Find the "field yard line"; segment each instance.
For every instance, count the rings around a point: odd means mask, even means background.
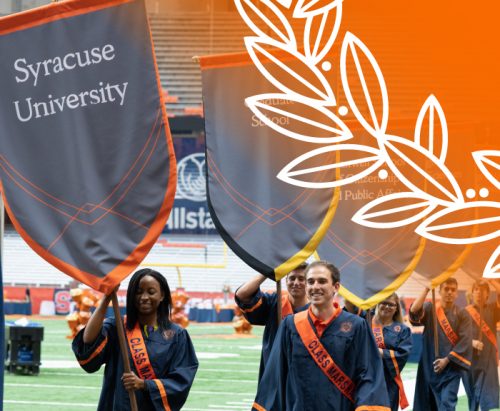
[[[74,376],[79,378],[83,377],[87,377],[96,378],[96,376],[101,376],[101,373],[92,373],[94,374],[83,372],[77,373],[53,372],[45,370],[43,370],[42,373],[44,375],[50,375],[69,376]]]
[[[240,366],[245,364],[246,363],[255,363],[255,364],[257,367],[260,362],[260,358],[256,357],[254,360],[248,361],[240,361],[236,362],[224,361],[217,361],[216,364],[225,365],[236,365]]]
[[[191,390],[189,395],[194,394],[213,395],[228,395],[228,392],[226,391],[222,392],[208,391],[196,391]],[[254,394],[255,393],[245,393],[231,392],[230,395],[241,395],[250,396]]]
[[[237,406],[231,405],[233,406],[229,405],[208,405],[208,408],[212,409],[213,408],[217,407],[225,409],[232,409],[230,410],[237,409],[243,409],[248,410],[249,406],[247,405],[242,405],[244,406],[238,405]]]
[[[63,388],[68,389],[97,390],[101,390],[102,387],[95,387],[73,386],[62,385],[42,384],[32,384],[10,383],[6,383],[5,386],[20,387],[43,388],[49,388],[53,389],[55,388],[59,389]],[[203,391],[191,390],[191,394],[216,395],[227,395],[227,391],[222,392],[208,391]],[[232,392],[231,395],[242,395],[249,396],[253,393],[244,393]]]
[[[94,408],[95,410],[96,404],[94,403],[73,403],[51,402],[31,401],[9,400],[4,400],[3,403],[16,404],[37,405],[46,405],[63,406],[74,407],[85,407]]]
[[[57,385],[49,384],[35,384],[13,383],[6,383],[3,385],[7,386],[16,387],[22,387],[43,388],[48,388],[55,389],[53,388],[62,389],[72,389],[93,390],[101,390],[100,386],[93,387],[77,386],[72,386],[56,384]]]
[[[214,379],[212,378],[195,377],[195,381],[214,381]],[[238,378],[237,380],[238,382],[249,383],[257,383],[257,380],[246,380]],[[216,381],[219,382],[233,382],[236,380],[232,379],[223,379],[217,378]]]
[[[233,345],[213,344],[204,344],[200,343],[195,345],[198,347],[209,348],[220,348],[224,349],[231,348],[243,349],[254,350],[261,350],[262,348],[262,344],[256,345]]]
[[[244,373],[257,374],[258,372],[258,370],[240,370],[220,369],[209,369],[201,367],[198,370],[198,372],[202,371],[215,372],[221,372],[240,373]]]
[[[252,401],[248,401],[242,400],[239,402],[231,401],[227,401],[226,404],[229,405],[236,405],[241,406],[243,404],[250,405],[250,407],[253,403],[253,399]]]
[[[72,376],[80,378],[83,377],[87,377],[96,378],[96,375],[100,376],[100,374],[89,374],[75,373],[53,372],[43,372],[44,375],[49,375],[68,376]],[[197,381],[214,381],[214,379],[212,378],[195,377],[196,382]],[[247,383],[256,383],[257,381],[256,379],[248,380],[238,378],[239,383],[240,382]],[[234,379],[222,379],[218,378],[217,381],[224,382],[234,382]]]

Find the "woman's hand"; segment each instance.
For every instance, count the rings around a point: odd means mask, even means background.
[[[472,344],[473,348],[479,351],[482,351],[484,347],[484,345],[481,341],[473,339],[472,342]]]
[[[122,380],[125,387],[127,391],[138,390],[144,390],[145,388],[145,381],[137,377],[135,373],[133,372],[129,372],[131,373],[124,373],[122,377]]]

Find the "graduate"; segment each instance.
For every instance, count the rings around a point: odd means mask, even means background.
[[[103,385],[97,411],[127,411],[131,409],[128,391],[134,390],[140,411],[176,411],[181,409],[187,398],[198,367],[198,361],[188,333],[170,320],[170,312],[172,304],[170,290],[166,279],[159,273],[150,269],[143,269],[136,272],[131,278],[127,292],[127,299],[125,327],[131,373],[125,373],[117,335],[115,319],[104,319],[111,298],[109,295],[104,297],[90,319],[86,327],[79,332],[73,342],[73,350],[82,368],[89,373],[96,372],[105,363]]]
[[[266,280],[265,276],[259,274],[236,290],[235,296],[235,300],[238,306],[242,311],[246,319],[253,325],[258,325],[265,326],[263,336],[262,348],[258,380],[260,381],[270,354],[278,328],[277,307],[278,298],[277,293],[263,293],[260,289],[260,285]],[[308,264],[304,262],[286,276],[287,293],[283,293],[281,300],[282,315],[282,319],[291,314],[306,310],[309,305],[305,291],[305,270]]]
[[[497,349],[496,324],[500,319],[500,284],[496,281],[492,281],[497,293],[497,302],[488,303],[490,289],[487,280],[477,280],[472,286],[471,293],[472,303],[465,308],[472,320],[472,343],[473,351],[472,364],[469,370],[463,373],[463,382],[468,398],[469,410],[477,411],[480,406],[481,411],[486,411],[499,408],[498,350]]]
[[[437,321],[437,330],[439,346],[439,352],[434,354],[434,342],[433,319],[434,315],[433,304],[425,301],[430,290],[427,286],[410,308],[410,322],[414,325],[424,325],[422,356],[418,366],[413,411],[451,411],[455,410],[461,374],[470,368],[472,355],[472,331],[470,318],[464,309],[459,308],[455,303],[458,293],[458,284],[455,278],[449,278],[439,286],[440,302],[436,303]]]
[[[340,276],[337,268],[326,261],[315,261],[309,265],[306,271],[306,291],[311,303],[308,310],[285,318],[280,327],[265,371],[258,388],[257,396],[252,408],[255,411],[317,411],[321,410],[352,411],[356,410],[389,411],[389,401],[384,379],[382,362],[373,336],[366,321],[355,315],[343,311],[338,304],[334,302],[334,297],[338,290]]]
[[[409,404],[404,389],[403,383],[401,377],[401,373],[408,359],[412,346],[411,329],[403,323],[399,296],[394,293],[378,304],[375,315],[372,321],[372,330],[383,362],[384,370],[384,375],[392,411],[398,411],[399,407],[404,410]]]

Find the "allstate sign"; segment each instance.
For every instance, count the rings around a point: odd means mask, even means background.
[[[182,158],[177,165],[177,190],[173,209],[168,220],[165,231],[175,233],[204,233],[215,234],[216,231],[207,207],[206,198],[205,153],[194,153]]]

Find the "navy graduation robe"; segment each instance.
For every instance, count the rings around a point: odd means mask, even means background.
[[[433,305],[427,301],[418,313],[410,313],[411,324],[424,326],[422,355],[418,366],[413,411],[454,411],[456,406],[461,373],[470,367],[472,355],[471,321],[469,315],[462,309],[455,305],[450,309],[444,311],[448,321],[458,338],[457,344],[453,345],[448,338],[438,322],[439,355],[434,356]],[[448,365],[440,374],[434,373],[433,363],[436,358],[445,358],[446,356],[450,361]]]
[[[342,313],[328,325],[319,339],[334,361],[355,384],[354,404],[340,392],[316,364],[303,343],[295,325],[293,316],[288,316],[281,324],[263,377],[259,385],[256,399],[252,411],[313,411],[324,410],[347,411],[369,409],[373,411],[389,411],[389,402],[386,390],[381,359],[374,339],[365,320],[346,312]],[[308,314],[308,321],[312,323]],[[367,405],[371,408],[362,408]]]
[[[412,340],[410,328],[404,324],[398,322],[394,322],[390,325],[386,326],[382,329],[385,347],[383,351],[382,359],[384,371],[384,375],[392,411],[398,411],[399,408],[400,396],[399,388],[395,379],[402,371],[408,359],[412,346]]]
[[[185,402],[194,379],[198,366],[198,361],[191,341],[187,331],[172,322],[169,329],[163,332],[156,330],[143,337],[148,355],[157,380],[146,380],[146,391],[139,390],[135,391],[138,406],[141,411],[164,411],[169,409],[164,405],[168,403],[171,411],[180,410]],[[90,373],[95,372],[100,369],[101,365],[106,364],[104,374],[102,390],[97,411],[126,411],[131,410],[129,396],[121,380],[124,370],[114,318],[104,320],[101,333],[93,344],[84,344],[83,339],[83,329],[79,332],[73,341],[72,347],[77,359],[84,370]],[[131,370],[138,374],[129,352],[129,359]]]
[[[490,339],[483,333],[482,339],[483,345],[483,351],[473,350],[472,364],[469,370],[464,372],[463,379],[464,386],[468,397],[469,409],[473,411],[477,411],[479,406],[482,411],[499,408],[499,394],[498,363],[496,347]],[[483,308],[482,319],[487,325],[490,330],[494,342],[496,342],[496,324],[500,319],[500,308],[496,302],[488,304]],[[474,339],[479,339],[479,325],[471,317],[472,329],[472,335]],[[476,315],[479,316],[479,307],[473,305]]]
[[[278,328],[277,309],[277,304],[278,298],[277,293],[264,293],[259,289],[249,303],[242,303],[236,296],[235,301],[242,311],[246,319],[253,325],[265,326],[263,335],[262,348],[259,371],[258,381],[260,382],[272,349]],[[295,313],[306,310],[310,305],[309,304],[292,311]]]

